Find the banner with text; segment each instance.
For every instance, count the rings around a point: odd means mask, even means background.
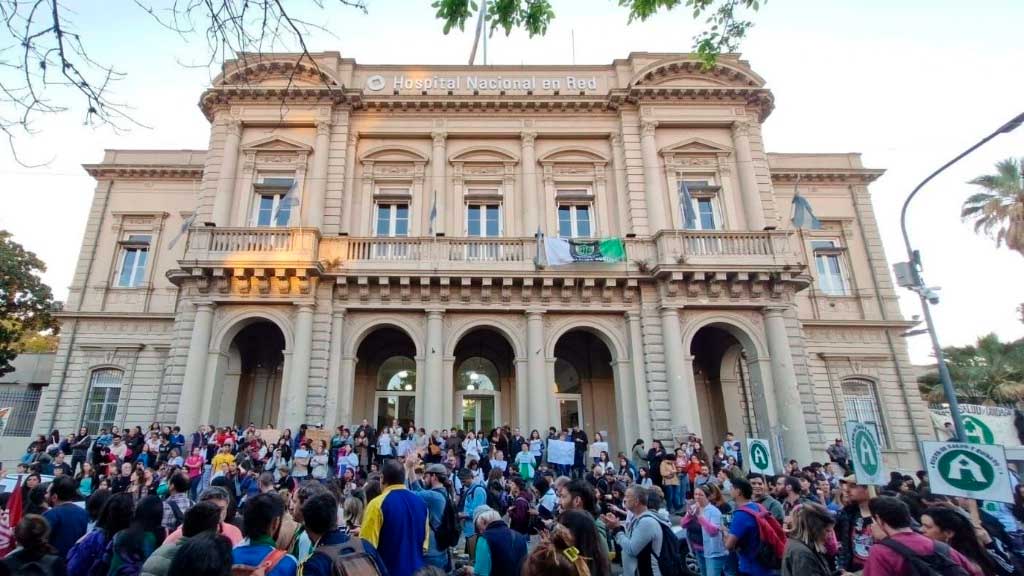
[[[1010,503],[1014,502],[1003,446],[945,442],[924,441],[922,445],[931,491],[935,494],[973,498],[981,500]]]
[[[590,240],[584,239],[551,238],[545,236],[543,240],[547,266],[555,266],[578,263],[613,263],[625,261],[626,257],[625,247],[622,239],[616,237]]]
[[[1020,447],[1021,443],[1014,423],[1015,413],[1014,409],[1001,407],[961,404],[960,409],[967,435],[966,442],[974,444],[994,444],[1009,447]],[[949,407],[933,408],[929,409],[937,436],[941,439],[949,439],[951,435],[945,428],[945,424],[952,421]]]

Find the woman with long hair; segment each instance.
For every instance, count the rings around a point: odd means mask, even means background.
[[[987,575],[1008,576],[1016,573],[1014,563],[996,547],[993,541],[982,528],[975,528],[969,516],[963,511],[951,507],[936,506],[925,509],[921,517],[922,531],[924,535],[936,541],[945,543],[969,559]]]
[[[30,514],[23,517],[14,530],[14,535],[19,547],[4,558],[2,562],[11,574],[17,575],[24,574],[40,574],[46,576],[63,576],[67,573],[64,560],[58,555],[56,550],[49,542],[50,528],[48,523],[42,516]],[[28,569],[28,564],[32,564],[32,568]]]
[[[230,576],[232,565],[232,549],[230,540],[223,536],[207,532],[193,537],[182,543],[170,563],[168,574],[186,574],[190,576]]]
[[[562,513],[559,517],[558,522],[570,531],[575,546],[579,552],[585,558],[591,576],[610,576],[611,570],[608,558],[601,545],[595,523],[592,516],[586,512],[578,510],[570,510]]]
[[[95,490],[98,484],[96,475],[93,467],[90,462],[83,460],[81,463],[81,470],[73,477],[77,484],[79,492],[83,497],[88,498]]]
[[[792,514],[791,528],[782,562],[782,576],[832,576],[831,563],[828,558],[827,542],[835,523],[833,516],[825,507],[814,503],[807,503],[796,508]]]
[[[122,492],[111,495],[101,509],[97,519],[95,529],[89,532],[72,547],[68,554],[67,561],[68,572],[73,575],[80,574],[86,574],[107,573],[109,566],[99,568],[108,561],[103,558],[107,545],[116,534],[128,528],[134,515],[134,500],[130,493]]]
[[[163,504],[159,497],[150,495],[142,497],[136,506],[134,516],[129,526],[114,535],[109,574],[116,576],[138,576],[145,561],[162,542],[166,536],[166,532],[162,525],[163,513]]]
[[[590,576],[590,569],[587,558],[576,548],[572,533],[564,526],[556,525],[549,537],[541,541],[526,558],[522,571],[522,576]]]

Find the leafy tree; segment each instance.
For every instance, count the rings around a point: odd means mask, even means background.
[[[30,333],[23,336],[16,346],[16,350],[22,354],[40,354],[56,352],[59,344],[59,340],[57,335],[53,333]]]
[[[743,10],[756,12],[766,0],[618,0],[618,4],[629,9],[629,24],[636,20],[645,21],[663,9],[670,10],[681,7],[691,11],[694,19],[705,17],[705,29],[694,38],[694,49],[706,67],[712,66],[720,53],[736,50],[753,22],[743,18]],[[491,33],[500,28],[508,36],[513,29],[522,29],[531,36],[544,35],[555,13],[550,0],[488,0],[486,19]],[[435,0],[432,5],[437,10],[436,17],[444,22],[443,31],[447,35],[454,27],[464,31],[466,22],[479,11],[478,0]]]
[[[966,221],[973,221],[976,232],[982,231],[987,235],[994,236],[998,247],[1005,243],[1007,247],[1024,255],[1024,180],[1022,180],[1022,167],[1024,159],[1009,158],[996,163],[996,173],[979,176],[971,180],[969,184],[983,187],[986,191],[973,194],[964,201],[961,216]]]
[[[10,363],[21,350],[24,344],[23,338],[44,330],[58,330],[58,324],[51,314],[54,303],[51,289],[40,280],[38,274],[45,271],[45,265],[34,253],[27,251],[19,244],[13,241],[9,232],[0,229],[0,376],[14,370]]]
[[[989,334],[978,339],[976,344],[962,347],[948,347],[943,350],[957,397],[961,401],[971,403],[993,402],[1003,404],[1024,400],[1024,338],[1008,343],[1001,342],[995,334]],[[936,370],[919,378],[919,388],[929,402],[943,402],[946,398]]]

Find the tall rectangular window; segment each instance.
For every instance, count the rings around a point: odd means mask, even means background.
[[[110,429],[115,423],[123,373],[121,370],[108,368],[93,371],[91,375],[83,423],[87,427],[90,434],[96,434],[100,428]]]
[[[500,216],[500,205],[496,204],[469,204],[467,208],[466,230],[467,236],[474,237],[497,237],[501,235]]]
[[[687,180],[679,182],[679,195],[680,207],[683,212],[682,219],[685,228],[697,230],[715,230],[720,228],[720,220],[717,215],[716,196],[708,191],[718,191],[718,186],[709,186],[709,182],[705,180]]]
[[[375,231],[375,236],[401,237],[409,236],[409,207],[407,203],[377,203]]]
[[[848,283],[844,273],[842,258],[843,251],[838,241],[834,240],[812,240],[811,245],[813,251],[819,289],[825,294],[835,296],[843,296],[849,293]]]
[[[117,276],[116,286],[120,288],[134,288],[140,285],[145,279],[145,273],[148,260],[148,252],[151,239],[151,235],[141,234],[129,234],[125,240],[121,242],[121,253],[120,266]]]
[[[862,422],[874,426],[882,445],[886,445],[886,440],[879,402],[874,384],[872,381],[861,378],[849,378],[842,381],[841,387],[843,395],[846,420]]]
[[[297,195],[293,192],[289,194],[295,184],[294,178],[285,176],[262,176],[256,184],[256,195],[253,218],[253,225],[261,227],[285,227],[289,225],[293,207],[297,204]]]
[[[559,236],[565,238],[588,238],[592,236],[592,223],[591,208],[589,204],[562,204],[558,206],[558,224]]]

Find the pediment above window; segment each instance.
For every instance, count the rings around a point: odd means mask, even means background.
[[[735,58],[722,56],[709,68],[696,58],[678,59],[670,59],[654,62],[637,73],[629,83],[629,87],[644,86],[678,86],[682,87],[699,86],[744,87],[751,88],[764,86],[764,80],[750,69],[746,62]]]
[[[609,159],[604,155],[592,149],[583,147],[572,146],[557,148],[543,155],[539,160],[542,165],[555,164],[577,164],[606,165]]]
[[[377,163],[397,163],[401,162],[412,163],[426,163],[429,159],[426,155],[415,149],[407,146],[395,145],[377,147],[367,151],[360,157],[360,161],[364,163],[370,162]]]
[[[273,135],[245,144],[242,149],[248,152],[279,152],[312,153],[312,147],[304,142],[283,136],[277,135]]]
[[[448,161],[452,163],[475,163],[496,164],[517,163],[519,159],[514,155],[507,151],[494,147],[475,147],[452,155]]]
[[[661,155],[692,154],[709,154],[713,155],[722,154],[731,154],[732,148],[728,146],[702,138],[696,137],[665,147],[660,150]]]

